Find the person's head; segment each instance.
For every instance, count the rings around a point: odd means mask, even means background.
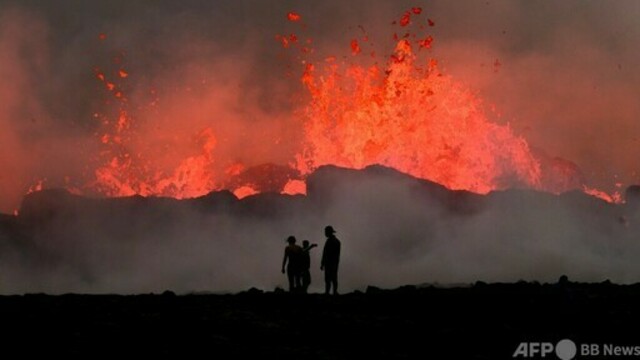
[[[291,245],[294,245],[296,242],[296,238],[293,236],[289,236],[287,239],[287,243]]]
[[[325,227],[324,232],[326,237],[330,237],[334,235],[333,234],[336,232],[331,225]]]
[[[309,241],[307,240],[303,240],[302,244],[304,248],[310,247],[309,246]]]

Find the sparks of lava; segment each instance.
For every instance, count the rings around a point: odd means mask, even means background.
[[[587,194],[598,198],[610,203],[623,203],[624,201],[621,194],[617,190],[613,194],[609,194],[603,191],[585,186],[583,186],[583,192]]]
[[[354,55],[356,55],[360,53],[361,52],[361,48],[360,47],[357,39],[353,39],[350,44],[353,56]]]
[[[28,189],[27,194],[30,194],[35,192],[42,191],[44,188],[44,184],[46,181],[46,179],[40,179],[33,185]]]
[[[340,57],[333,55],[324,56],[325,62],[303,61],[301,81],[310,96],[301,106],[304,131],[302,148],[290,166],[305,176],[321,165],[329,164],[358,169],[374,164],[385,165],[419,178],[431,180],[452,189],[461,189],[483,194],[493,190],[514,187],[523,187],[556,192],[562,191],[548,184],[564,182],[545,182],[546,175],[524,139],[513,133],[509,126],[496,124],[485,114],[481,101],[471,90],[439,70],[437,60],[429,57],[433,36],[426,34],[410,34],[411,24],[424,12],[416,7],[404,12],[394,24],[401,27],[403,36],[395,36],[395,49],[385,62],[366,65],[365,57],[353,56],[349,63],[336,61]],[[114,118],[96,113],[95,118],[102,126],[95,139],[102,147],[94,173],[96,178],[84,187],[108,196],[155,195],[182,198],[194,197],[225,188],[224,178],[239,178],[243,174],[251,174],[242,163],[235,163],[219,174],[214,174],[215,154],[218,139],[212,128],[205,128],[195,135],[190,146],[197,150],[168,169],[154,166],[153,154],[131,154],[128,149],[130,140],[146,134],[137,134],[122,83],[129,79],[129,71],[119,68],[110,72],[94,69],[95,76],[103,85],[118,110]],[[305,55],[311,55],[311,40],[292,34],[275,36],[285,49],[298,48]],[[260,192],[259,178],[249,178],[237,183],[230,189],[240,199]],[[287,194],[306,194],[306,185],[303,178],[284,178],[280,192]],[[583,191],[611,202],[621,201],[619,195],[610,196],[597,190],[585,187]],[[355,39],[350,42],[352,55],[361,53],[360,43]],[[294,22],[301,21],[301,15],[289,11],[287,19]],[[42,190],[43,181],[39,181],[30,191]],[[434,22],[428,19],[428,25],[433,26]]]
[[[401,38],[396,36],[396,46],[385,65],[338,64],[334,61],[316,65],[306,62],[301,81],[308,90],[311,100],[304,110],[305,123],[304,150],[297,158],[297,167],[303,173],[308,174],[321,165],[329,164],[358,169],[374,164],[382,164],[423,179],[434,181],[451,189],[464,190],[484,194],[494,190],[516,187],[524,187],[558,193],[567,189],[556,188],[553,181],[544,182],[540,162],[532,153],[525,139],[514,134],[508,125],[500,125],[490,121],[483,109],[481,101],[471,90],[439,70],[435,59],[417,56],[415,47],[429,49],[433,41],[432,36],[412,37],[407,34]],[[399,21],[392,23],[404,27],[411,25],[411,18],[423,12],[415,9],[403,13]],[[601,197],[609,201],[617,199]]]
[[[490,122],[482,111],[480,102],[470,90],[439,72],[435,61],[418,64],[409,40],[399,40],[395,50],[385,67],[351,65],[344,68],[332,63],[316,73],[313,67],[307,66],[303,80],[311,95],[311,103],[306,107],[305,139],[306,149],[298,159],[299,168],[307,173],[321,165],[332,164],[352,168],[361,168],[374,164],[386,165],[417,177],[440,183],[451,189],[462,189],[480,193],[512,186],[540,187],[540,167],[523,139],[514,135],[510,128]]]
[[[291,12],[287,13],[287,18],[289,21],[296,22],[301,20],[301,15],[295,12]]]

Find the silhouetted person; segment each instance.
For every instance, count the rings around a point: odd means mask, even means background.
[[[333,295],[338,294],[338,282],[337,277],[341,246],[340,242],[335,235],[335,231],[332,226],[326,226],[324,230],[327,239],[324,246],[321,264],[321,270],[324,270],[325,274],[325,294],[329,294],[332,286],[333,288]]]
[[[289,245],[285,248],[284,258],[282,265],[282,273],[285,273],[285,265],[289,283],[289,291],[293,292],[302,287],[301,281],[302,249],[300,246],[296,245],[296,238],[293,236],[289,236],[287,241]]]
[[[302,288],[302,292],[307,293],[308,288],[311,282],[310,267],[310,250],[317,246],[317,244],[310,244],[308,240],[304,240],[302,244],[301,273]]]

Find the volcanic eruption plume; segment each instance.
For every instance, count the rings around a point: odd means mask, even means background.
[[[284,48],[274,59],[273,68],[282,70],[278,62],[288,63],[289,79],[275,83],[263,76],[265,87],[273,86],[281,90],[267,95],[270,105],[253,106],[266,97],[239,77],[238,66],[251,67],[249,60],[214,56],[226,50],[223,46],[213,46],[188,31],[189,41],[168,42],[157,59],[170,58],[169,66],[150,68],[163,76],[148,76],[149,70],[136,62],[144,53],[135,49],[134,38],[124,41],[126,35],[106,30],[86,35],[91,42],[92,78],[84,74],[77,86],[92,82],[98,98],[82,103],[83,111],[89,112],[92,122],[81,131],[90,132],[90,137],[69,133],[35,145],[37,159],[9,160],[18,175],[3,201],[3,209],[15,209],[22,193],[45,187],[64,187],[75,193],[113,197],[136,195],[193,198],[226,188],[241,197],[262,192],[305,193],[304,178],[316,168],[329,164],[358,169],[377,163],[417,177],[433,181],[455,190],[467,190],[481,194],[508,188],[525,188],[560,193],[578,188],[612,202],[621,198],[587,187],[588,181],[578,166],[570,161],[552,157],[532,146],[482,100],[477,92],[444,70],[434,50],[442,45],[434,30],[447,24],[436,20],[427,7],[412,6],[388,19],[386,26],[375,26],[377,32],[386,32],[386,39],[369,32],[367,24],[357,26],[340,44],[329,49],[313,38],[313,14],[295,10],[282,12],[276,21],[282,30],[268,46]],[[34,66],[21,64],[16,58],[5,57],[3,69],[17,68],[22,79],[7,73],[22,94],[16,95],[7,88],[3,120],[19,114],[25,102],[38,105],[29,107],[33,125],[7,124],[3,143],[24,153],[24,135],[39,128],[44,139],[49,125],[56,122],[55,117],[70,115],[72,104],[68,99],[66,106],[39,106],[25,87],[36,79],[28,66],[42,73],[47,72],[46,51],[35,46],[43,40],[29,40],[11,35],[23,32],[8,15],[3,20],[5,54],[18,47],[34,50]],[[47,149],[58,148],[59,143],[74,143],[72,149],[43,156]],[[32,23],[35,16],[18,9],[10,10]],[[257,50],[248,47],[244,49],[248,59]],[[46,33],[46,23],[42,22],[37,30]],[[498,70],[502,64],[497,58],[492,65]],[[51,163],[67,163],[53,170]]]
[[[428,179],[450,188],[486,193],[492,190],[519,186],[560,192],[567,189],[548,189],[542,184],[540,164],[532,154],[525,140],[514,135],[508,127],[491,123],[482,111],[480,102],[472,92],[438,70],[437,60],[429,58],[421,60],[416,53],[429,48],[433,39],[430,35],[420,36],[407,32],[397,43],[394,52],[379,65],[364,66],[358,65],[341,66],[331,57],[318,72],[313,64],[307,64],[302,80],[311,94],[311,104],[305,108],[305,151],[299,158],[299,168],[306,172],[320,165],[333,164],[350,168],[361,168],[374,164],[383,164],[423,179]],[[415,7],[413,12],[407,11],[399,22],[400,26],[408,30],[412,17],[421,12]]]
[[[117,120],[104,121],[110,131],[101,136],[102,142],[110,146],[108,163],[95,171],[97,180],[89,186],[108,196],[151,195],[181,198],[201,196],[211,191],[228,188],[241,197],[266,190],[290,193],[305,193],[301,179],[319,166],[329,164],[358,169],[375,164],[385,165],[420,178],[431,180],[456,190],[466,190],[483,194],[493,190],[522,187],[558,193],[583,187],[578,167],[566,166],[560,171],[554,171],[541,156],[535,156],[524,139],[514,134],[508,125],[499,125],[489,120],[478,97],[469,89],[438,69],[437,60],[428,56],[434,40],[427,32],[436,23],[422,15],[421,7],[413,7],[392,23],[405,33],[401,36],[394,32],[395,48],[390,55],[366,66],[367,59],[362,60],[360,43],[372,41],[362,26],[362,38],[350,40],[353,57],[341,62],[334,56],[327,56],[323,62],[317,65],[307,58],[313,51],[311,39],[295,33],[275,36],[284,48],[300,52],[292,54],[305,65],[301,80],[310,96],[298,98],[297,113],[302,120],[303,137],[302,146],[289,170],[283,169],[285,178],[266,189],[259,174],[242,182],[235,180],[246,167],[241,163],[231,165],[222,175],[213,170],[217,140],[214,132],[209,126],[198,133],[197,138],[202,153],[184,158],[171,170],[162,172],[155,161],[159,154],[144,152],[137,157],[125,150],[132,136],[141,137],[147,134],[131,133],[130,120],[125,109],[127,99],[118,86],[106,80],[103,73],[97,71],[97,76],[121,105]],[[304,32],[305,27],[300,14],[290,11],[286,17]],[[277,174],[264,174],[273,182]],[[124,70],[120,69],[117,74],[123,79]],[[376,60],[373,50],[369,56]]]

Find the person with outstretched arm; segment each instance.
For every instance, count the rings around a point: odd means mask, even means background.
[[[307,293],[309,287],[311,282],[310,265],[311,260],[310,257],[310,250],[317,246],[317,244],[310,244],[308,240],[304,240],[302,244],[302,253],[301,270],[302,292]]]

